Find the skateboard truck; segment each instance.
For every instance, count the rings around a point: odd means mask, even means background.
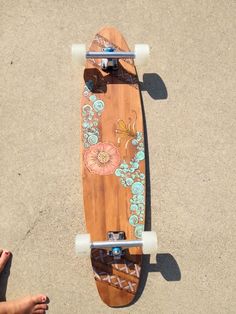
[[[116,232],[110,231],[107,234],[108,240],[110,241],[114,241],[125,240],[125,233],[121,231]],[[120,259],[124,254],[124,250],[123,252],[122,247],[116,246],[117,247],[112,247],[111,250],[108,251],[108,255],[114,257],[114,259]]]
[[[101,66],[102,70],[106,71],[113,70],[118,70],[118,58],[111,58],[109,53],[108,57],[104,58],[102,58],[101,62]],[[102,49],[103,52],[111,53],[116,51],[116,49],[114,47],[110,46]]]
[[[74,63],[84,65],[87,58],[88,59],[102,59],[101,63],[101,67],[103,70],[107,70],[110,68],[114,70],[118,69],[118,59],[136,59],[136,65],[142,65],[146,64],[149,57],[150,52],[149,45],[145,44],[136,44],[133,52],[129,51],[123,52],[125,51],[119,51],[115,49],[115,48],[111,46],[102,48],[102,51],[86,51],[86,48],[84,44],[73,44],[71,49],[72,57]]]
[[[124,232],[120,231],[116,232],[108,232],[108,241],[91,241],[90,234],[77,234],[75,241],[75,246],[77,254],[89,255],[91,249],[108,249],[109,251],[108,253],[109,255],[121,257],[124,249],[135,247],[141,247],[144,254],[151,254],[157,252],[157,239],[156,232],[152,231],[142,231],[142,239],[132,240],[124,240]]]

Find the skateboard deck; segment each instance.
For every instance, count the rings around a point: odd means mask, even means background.
[[[136,68],[132,59],[125,59],[119,60],[119,69],[108,72],[102,70],[100,66],[101,59],[87,59],[83,77],[83,88],[81,102],[81,146],[82,174],[84,209],[87,231],[90,235],[92,241],[106,241],[108,231],[124,231],[126,240],[140,239],[145,223],[145,153],[143,119],[141,100]],[[133,302],[138,289],[142,264],[142,248],[134,247],[126,250],[124,255],[119,259],[109,256],[106,249],[91,249],[91,261],[95,280],[100,297],[108,306],[115,307],[125,306]],[[125,39],[115,28],[105,27],[96,34],[88,51],[99,51],[103,48],[109,46],[115,47],[117,51],[130,51]]]

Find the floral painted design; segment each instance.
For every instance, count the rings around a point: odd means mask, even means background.
[[[124,160],[116,170],[115,175],[119,178],[122,185],[126,188],[130,188],[132,194],[132,198],[130,200],[130,210],[131,214],[129,218],[129,222],[134,228],[135,235],[137,238],[141,238],[144,227],[145,203],[145,176],[139,169],[139,165],[141,161],[145,159],[144,147],[143,140],[143,136],[141,132],[137,132],[135,137],[131,141],[132,145],[136,147],[136,152],[134,158],[128,163]]]
[[[87,100],[85,104],[82,108],[82,121],[84,152],[84,164],[91,173],[99,175],[110,175],[115,174],[124,188],[130,189],[132,196],[130,200],[129,211],[130,209],[129,223],[134,229],[134,233],[137,238],[141,238],[144,227],[145,203],[145,176],[140,170],[140,164],[145,158],[143,135],[142,132],[138,132],[136,126],[137,117],[136,112],[133,112],[133,118],[129,118],[128,123],[121,119],[117,121],[117,126],[116,130],[118,146],[124,145],[125,149],[128,150],[128,145],[132,145],[136,150],[133,158],[128,162],[125,160],[121,161],[119,150],[116,146],[111,143],[104,143],[100,142],[99,124],[101,116],[105,108],[104,102],[92,93],[93,87],[93,81],[89,79],[84,88],[83,94]]]
[[[113,174],[117,167],[119,166],[120,162],[120,155],[118,150],[113,144],[109,143],[99,143],[94,145],[93,145],[84,152],[84,160],[85,164],[89,171],[95,174],[102,175],[108,175]]]
[[[119,144],[123,141],[121,140],[125,140],[125,147],[127,151],[127,149],[129,142],[133,140],[136,136],[137,131],[136,127],[136,123],[137,117],[136,112],[133,112],[134,116],[134,119],[129,118],[128,123],[125,123],[125,121],[120,119],[117,123],[117,127],[116,131],[115,131],[118,136],[118,144]]]
[[[88,99],[88,103],[83,106],[82,109],[82,118],[83,138],[84,148],[87,148],[98,143],[100,138],[98,124],[99,126],[99,119],[104,109],[104,102],[96,97],[96,95],[92,94],[93,84],[92,80],[91,80],[87,82],[84,88],[83,95]]]

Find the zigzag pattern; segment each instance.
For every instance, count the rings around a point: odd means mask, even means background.
[[[134,276],[138,278],[140,277],[140,266],[126,259],[121,261],[124,263],[122,264],[114,263],[114,259],[112,257],[108,256],[106,251],[104,250],[94,250],[92,256],[93,260],[98,261],[102,263],[107,265],[111,265],[117,270],[128,274]]]
[[[138,264],[134,264],[130,262],[126,264],[122,264],[124,265],[120,267],[120,264],[114,264],[114,268],[118,270],[119,271],[123,272],[136,277],[139,278],[140,276],[140,266],[136,265]],[[134,265],[134,269],[131,269],[133,268]],[[132,266],[132,268],[130,267]]]
[[[94,261],[93,266],[95,280],[101,281],[105,282],[114,287],[125,290],[128,292],[135,294],[137,290],[137,284],[136,282],[122,277],[122,273],[127,274],[139,280],[141,267],[133,262],[126,259],[120,259],[120,263],[116,263],[113,257],[107,255],[107,250],[92,250],[92,261]],[[111,271],[108,272],[97,268],[101,268],[96,266],[94,264],[95,264],[96,263],[99,263],[102,268],[108,266],[111,268]],[[121,273],[118,275],[114,274],[112,271],[112,268]]]
[[[130,281],[127,280],[116,275],[110,275],[107,273],[103,271],[97,271],[98,270],[93,269],[94,273],[95,280],[106,282],[111,285],[115,287],[124,290],[128,290],[126,291],[135,294],[137,290],[137,283]]]

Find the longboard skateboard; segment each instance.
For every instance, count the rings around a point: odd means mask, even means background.
[[[115,28],[105,27],[96,34],[87,52],[84,45],[72,45],[72,55],[75,62],[81,62],[85,64],[82,96],[81,101],[81,153],[84,208],[87,234],[77,234],[76,239],[76,252],[90,255],[95,280],[100,297],[108,306],[117,307],[129,305],[135,297],[140,281],[140,275],[142,267],[142,254],[149,254],[157,250],[156,232],[145,231],[145,173],[145,149],[143,119],[138,77],[134,63],[134,59],[140,63],[144,63],[148,57],[149,51],[148,45],[136,45],[135,51],[131,52],[124,38]]]

